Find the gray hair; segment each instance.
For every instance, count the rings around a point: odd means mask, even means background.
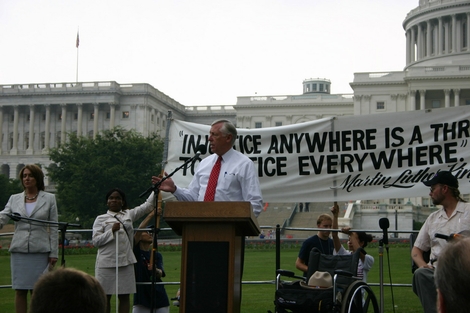
[[[224,119],[220,119],[213,122],[211,125],[212,126],[216,124],[223,123],[223,124],[220,130],[224,135],[232,135],[231,145],[232,144],[233,146],[235,142],[237,137],[237,131],[235,126],[229,121]]]
[[[447,312],[460,313],[466,313],[470,304],[470,297],[468,297],[468,290],[470,290],[470,238],[466,237],[460,239],[458,238],[448,244],[439,255],[438,264],[434,276],[436,287],[438,288],[444,299],[444,303]]]

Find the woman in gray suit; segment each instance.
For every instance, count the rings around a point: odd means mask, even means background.
[[[11,267],[12,287],[15,291],[15,305],[16,313],[27,313],[27,297],[28,291],[32,291],[34,284],[42,273],[49,270],[56,264],[58,255],[58,225],[38,222],[19,218],[24,217],[36,220],[50,221],[57,223],[58,215],[55,195],[44,191],[44,174],[39,166],[32,164],[28,164],[20,171],[19,178],[24,188],[22,193],[12,195],[0,215],[0,229],[7,223],[12,215],[18,215],[19,219],[15,218],[15,230],[9,250],[11,254]]]

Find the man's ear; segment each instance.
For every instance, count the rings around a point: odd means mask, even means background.
[[[437,291],[437,295],[438,293],[437,302],[437,311],[440,313],[446,313],[445,302],[445,300],[442,294],[438,288]]]

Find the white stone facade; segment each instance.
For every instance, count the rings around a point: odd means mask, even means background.
[[[326,117],[345,115],[361,115],[470,105],[470,0],[419,0],[419,6],[408,13],[403,23],[406,45],[404,56],[406,63],[403,70],[379,73],[355,73],[351,94],[330,94],[330,81],[323,78],[311,78],[303,81],[302,95],[239,97],[235,106],[186,107],[148,84],[121,85],[115,82],[95,82],[0,85],[0,157],[1,173],[15,178],[20,168],[27,163],[51,164],[47,154],[48,148],[56,147],[67,139],[66,133],[77,133],[91,137],[103,130],[119,125],[127,129],[133,128],[145,135],[158,131],[164,137],[167,115],[170,110],[174,118],[197,123],[210,124],[214,119],[225,118],[234,121],[239,128],[272,127],[300,123]],[[399,204],[411,199],[391,199]]]

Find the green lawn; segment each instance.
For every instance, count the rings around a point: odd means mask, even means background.
[[[243,281],[269,281],[275,279],[275,249],[246,249]],[[273,305],[275,286],[271,284],[243,284],[243,290],[241,312],[254,313],[265,313],[269,310],[273,310]],[[384,286],[384,300],[385,312],[407,312],[405,313],[423,312],[418,299],[410,287],[393,287],[393,293],[395,304],[395,311],[393,309],[391,287]],[[397,244],[390,246],[389,252],[392,283],[397,284],[411,284],[412,279],[409,246]],[[165,282],[178,282],[180,278],[180,251],[162,251],[167,276]],[[66,266],[80,269],[93,275],[94,269],[95,255],[87,254],[85,255],[66,255]],[[14,312],[14,291],[10,289],[0,289],[0,313],[7,313]],[[299,248],[290,248],[281,250],[281,268],[295,270],[294,264]],[[378,247],[374,245],[367,248],[367,252],[375,258],[375,263],[369,275],[369,283],[380,283]],[[0,285],[10,285],[10,256],[0,256]],[[389,265],[386,252],[384,252],[383,266],[384,270],[384,283],[389,284]],[[173,297],[178,289],[178,285],[167,285],[166,289],[169,297]],[[372,288],[379,301],[380,292],[378,286]],[[180,312],[177,307],[171,306],[170,313]]]

